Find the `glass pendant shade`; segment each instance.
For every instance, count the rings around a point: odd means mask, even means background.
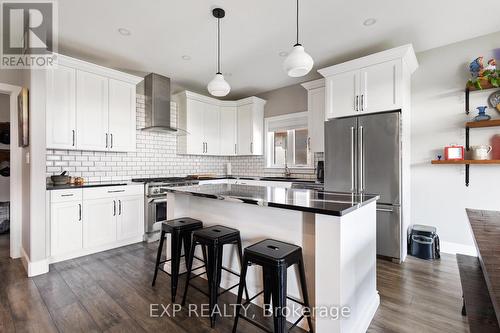
[[[283,67],[288,76],[293,77],[301,77],[309,73],[313,66],[314,62],[311,56],[305,52],[304,48],[301,44],[296,44],[292,50],[283,63]]]
[[[225,81],[224,77],[221,73],[217,73],[213,79],[209,82],[207,86],[208,92],[212,95],[217,97],[221,97],[225,96],[229,93],[231,88],[229,84]]]

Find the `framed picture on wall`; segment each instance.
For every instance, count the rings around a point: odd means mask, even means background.
[[[23,88],[18,96],[18,117],[19,139],[19,147],[25,147],[29,146],[29,97],[28,99],[29,94],[27,88]]]

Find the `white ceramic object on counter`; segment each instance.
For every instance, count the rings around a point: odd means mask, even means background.
[[[475,160],[487,160],[488,158],[488,154],[491,152],[492,148],[491,146],[487,145],[476,145],[478,146],[473,146],[471,147],[472,155],[472,159]]]

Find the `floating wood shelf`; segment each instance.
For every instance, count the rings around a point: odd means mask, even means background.
[[[493,127],[500,126],[500,119],[494,119],[496,120],[478,121],[468,122],[465,124],[466,128],[478,128]]]
[[[434,164],[450,164],[461,165],[480,164],[500,164],[500,160],[432,160],[431,163]]]

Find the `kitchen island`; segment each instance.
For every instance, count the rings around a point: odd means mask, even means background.
[[[201,185],[168,188],[168,200],[174,208],[170,215],[176,218],[189,216],[200,220],[207,226],[218,224],[235,228],[240,230],[244,247],[266,238],[270,238],[295,244],[303,248],[310,302],[315,309],[314,319],[316,331],[320,333],[347,332],[366,332],[380,302],[376,286],[376,206],[377,196],[330,192],[316,190],[227,184],[207,184]],[[251,295],[262,290],[261,272],[258,267],[253,266],[248,269],[247,284]],[[296,269],[291,267],[288,271],[288,295],[301,300],[301,295],[298,287]],[[235,252],[229,248],[224,251],[223,264],[239,272],[239,263]],[[222,287],[228,287],[238,282],[237,277],[223,276]],[[258,298],[255,303],[262,306],[262,300]],[[288,321],[298,318],[290,315]],[[288,304],[293,310],[293,302]]]

